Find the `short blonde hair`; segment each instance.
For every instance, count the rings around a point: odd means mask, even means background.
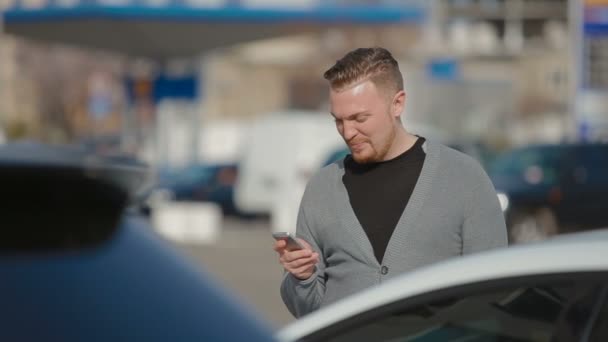
[[[352,84],[367,80],[371,80],[377,87],[394,90],[396,92],[403,90],[403,78],[397,62],[389,51],[380,47],[372,48],[358,48],[348,53],[324,73],[324,78],[329,81],[331,89],[340,90]]]

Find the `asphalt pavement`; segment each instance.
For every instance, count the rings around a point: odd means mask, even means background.
[[[201,265],[202,269],[211,274],[233,294],[275,328],[279,328],[295,319],[286,309],[280,297],[279,288],[283,272],[276,255],[272,248],[274,240],[272,239],[268,221],[263,219],[251,220],[243,220],[232,218],[224,218],[219,240],[212,244],[195,245],[191,244],[176,244],[179,248]]]

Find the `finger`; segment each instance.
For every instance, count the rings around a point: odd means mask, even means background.
[[[281,262],[287,264],[296,261],[296,260],[313,258],[318,261],[319,259],[319,255],[317,252],[313,252],[308,256],[304,256],[297,258],[293,258],[293,253],[295,252],[289,252],[291,251],[284,250],[284,251],[280,256]]]
[[[311,264],[315,264],[318,262],[318,258],[315,256],[311,256],[307,258],[302,258],[286,263],[286,266],[290,269],[295,269],[303,266],[304,265]]]
[[[296,265],[293,267],[298,267],[298,266],[308,262],[310,261],[314,261],[315,263],[319,261],[319,257],[318,253],[314,252],[310,255],[311,256],[295,259],[289,259],[284,256],[283,257],[283,262],[287,265]]]
[[[286,245],[286,241],[284,240],[279,240],[275,241],[273,249],[276,251],[280,250],[281,249],[285,249]]]
[[[278,254],[280,258],[284,257],[285,253],[288,252],[286,248],[286,246],[276,246],[276,244],[273,248]]]
[[[287,263],[301,258],[305,258],[310,257],[313,253],[312,251],[308,249],[303,249],[305,250],[286,251],[284,255],[286,259]]]
[[[311,265],[304,265],[298,268],[293,270],[291,273],[298,276],[298,275],[301,276],[303,275],[310,276],[310,274],[314,273],[315,267],[315,265],[313,264]]]
[[[285,251],[282,255],[280,253],[279,262],[284,268],[288,270],[293,269],[293,268],[308,262],[311,262],[315,264],[319,261],[319,254],[315,252],[314,252],[308,257],[301,258],[293,260],[286,257],[289,252]],[[296,261],[299,260],[297,264],[291,264]]]
[[[290,270],[300,266],[312,260],[314,260],[312,255],[309,257],[303,258],[299,258],[294,260],[290,259],[287,258],[287,253],[289,252],[287,252],[282,255],[281,255],[279,259],[280,263],[284,266],[285,269]]]

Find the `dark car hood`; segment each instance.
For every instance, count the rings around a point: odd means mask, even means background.
[[[144,221],[133,217],[123,221],[113,238],[96,248],[72,252],[58,252],[34,255],[25,254],[0,257],[0,302],[2,302],[0,340],[5,341],[246,341],[270,341],[271,330],[253,318],[252,312],[245,311],[204,274],[155,235]]]

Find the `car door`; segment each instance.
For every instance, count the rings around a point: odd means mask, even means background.
[[[575,273],[502,279],[460,286],[401,300],[349,318],[305,337],[302,341],[351,341],[412,341],[416,342],[437,341],[608,341],[608,332],[605,325],[608,320],[608,311],[606,307],[608,288],[608,273],[599,273]]]
[[[608,217],[606,213],[608,209],[608,144],[585,144],[576,147],[576,152],[570,157],[570,165],[567,169],[564,179],[564,205],[569,208],[567,220],[576,226],[582,228],[597,228],[602,226],[608,224]]]

